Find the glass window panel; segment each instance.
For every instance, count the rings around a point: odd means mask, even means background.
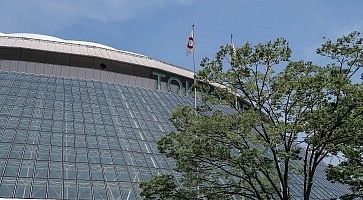
[[[141,129],[136,129],[135,131],[136,137],[138,141],[142,140],[146,140],[144,135]]]
[[[75,135],[75,146],[78,147],[86,147],[86,143],[85,136],[83,135]]]
[[[62,110],[54,110],[53,115],[53,119],[56,120],[63,120],[63,115],[64,115]]]
[[[73,163],[63,163],[63,175],[64,179],[76,179],[76,174],[77,176],[76,171],[75,164]]]
[[[29,198],[31,185],[32,179],[30,178],[18,178],[17,185],[16,189],[15,198]]]
[[[125,165],[125,161],[121,152],[122,151],[118,151],[112,150],[112,157],[115,164],[120,165]]]
[[[49,160],[49,152],[50,148],[49,144],[47,145],[39,145],[38,151],[37,154],[37,160]]]
[[[45,198],[46,190],[46,181],[41,179],[34,179],[32,186],[31,194],[31,198],[45,199],[43,198]]]
[[[41,126],[43,131],[49,131],[49,133],[52,129],[51,130],[53,122],[51,120],[47,120],[43,119],[42,121],[42,125]]]
[[[7,176],[16,177],[18,173],[20,162],[19,160],[15,160],[11,159],[10,161],[9,159],[5,169],[4,174],[4,176]]]
[[[14,177],[4,177],[1,183],[0,188],[0,196],[3,197],[11,197],[13,194],[15,186],[16,178]]]
[[[132,182],[137,182],[137,183],[141,181],[140,177],[140,173],[138,169],[135,167],[131,167],[129,168],[130,174],[130,178]]]
[[[74,123],[72,122],[65,122],[64,125],[65,133],[74,133]]]
[[[87,136],[86,141],[87,139],[87,147],[90,148],[98,148],[96,136]]]
[[[74,117],[76,122],[80,122],[83,123],[84,119],[83,120],[83,116],[81,112],[74,112]]]
[[[130,151],[131,149],[130,145],[127,139],[123,138],[119,138],[120,146],[122,150]]]
[[[103,124],[102,115],[98,113],[93,113],[93,118],[95,123],[99,124]]]
[[[74,114],[71,107],[71,104],[67,103],[66,105],[69,105],[69,109],[68,110],[66,106],[66,109],[69,111],[65,111],[64,116],[65,114],[65,120],[68,121],[74,121]]]
[[[147,153],[152,153],[148,144],[146,141],[139,141],[139,142],[142,152]]]
[[[157,161],[162,168],[169,168],[169,167],[165,159],[162,155],[155,155],[155,157]]]
[[[125,162],[126,160],[127,165],[135,165],[136,164],[135,161],[135,157],[131,154],[133,153],[128,152],[124,152]]]
[[[7,158],[8,155],[10,150],[11,150],[11,144],[9,143],[0,143],[0,158]]]
[[[84,200],[92,199],[92,194],[91,185],[89,181],[78,181],[78,187],[79,191],[78,198],[81,199],[86,199]]]
[[[90,105],[88,104],[83,104],[82,107],[83,111],[89,113],[93,112],[92,111],[92,109]]]
[[[60,162],[50,162],[50,168],[49,177],[52,178],[56,178],[58,179],[62,178],[62,170],[63,172],[62,163]]]
[[[157,146],[155,142],[150,142],[148,143],[150,148],[153,153],[159,153]]]
[[[110,125],[104,125],[105,129],[105,133],[106,132],[108,136],[116,136],[116,130],[114,124]]]
[[[75,137],[75,135],[73,134],[64,134],[63,141],[63,146],[65,146],[74,147]]]
[[[99,150],[93,149],[89,149],[89,153],[88,155],[90,163],[100,163],[100,157],[98,151]]]
[[[37,160],[35,168],[36,167],[34,174],[34,177],[41,178],[47,178],[48,174],[48,162],[44,161],[38,161]]]
[[[134,129],[130,128],[125,128],[125,130],[127,137],[132,139],[136,139],[135,132],[134,134]]]
[[[75,181],[64,181],[64,199],[76,199],[77,197],[77,186]]]
[[[112,137],[113,138],[109,137],[108,140],[110,149],[120,150],[120,146],[117,139]]]
[[[140,152],[141,150],[141,149],[138,142],[135,140],[130,139],[129,141],[131,148],[132,151],[136,152]]]
[[[34,119],[34,117],[31,121],[29,129],[32,130],[39,130],[37,131],[41,130],[41,125],[42,121],[39,119]]]
[[[45,100],[41,99],[36,99],[34,106],[34,107],[39,108],[44,108],[45,104]],[[38,98],[45,98],[45,93],[43,92],[39,92],[38,94]]]
[[[24,107],[24,109],[22,115],[24,117],[31,117],[33,112],[33,109],[30,107]]]
[[[107,199],[107,196],[104,183],[100,181],[97,181],[93,182],[93,184],[94,198],[97,199],[103,200]]]
[[[17,128],[18,124],[20,120],[20,118],[18,117],[9,117],[6,128],[15,128],[13,129]]]
[[[117,178],[116,173],[114,169],[113,165],[102,165],[104,173],[104,177],[106,181],[117,181]]]
[[[43,118],[43,115],[44,109],[38,108],[34,108],[32,118]]]
[[[155,160],[154,156],[150,154],[144,154],[145,158],[147,163],[150,168],[158,168],[157,162]]]
[[[94,123],[93,120],[92,114],[90,113],[83,113],[84,118],[86,123]]]
[[[53,161],[62,161],[62,147],[54,146],[52,146],[51,149],[50,156],[50,160]]]
[[[117,183],[107,182],[106,183],[106,187],[109,199],[114,200],[123,199],[123,197],[121,195],[119,187]]]
[[[70,147],[63,147],[63,161],[68,162],[75,162],[76,156],[75,149]]]
[[[94,124],[85,124],[84,129],[85,129],[85,133],[89,135],[93,135],[96,134],[96,131],[94,127]],[[98,134],[100,135],[99,132]]]
[[[63,132],[63,122],[61,121],[53,121],[52,132],[61,132],[59,133]]]
[[[134,156],[137,164],[138,166],[142,166],[147,167],[147,164],[145,159],[142,153],[138,153],[134,152]]]
[[[78,179],[85,180],[90,180],[89,167],[90,166],[86,163],[77,163],[77,171]]]
[[[34,168],[34,161],[31,161],[23,160],[20,168],[19,175],[21,177],[32,177]]]
[[[92,106],[92,113],[100,113],[100,109],[98,105],[96,105],[92,104],[91,108]],[[96,122],[97,122],[96,118],[94,118]]]
[[[97,139],[99,148],[104,149],[109,149],[108,144],[107,138],[106,137],[98,136]]]
[[[61,133],[53,133],[52,138],[52,145],[62,146],[63,142],[63,137]]]
[[[113,164],[113,161],[111,155],[110,150],[100,150],[101,163],[104,164]]]
[[[4,116],[0,116],[0,128],[5,128],[7,123],[8,117]]]
[[[157,176],[161,175],[161,173],[158,169],[152,168],[150,169],[153,176]]]
[[[102,172],[102,169],[100,164],[93,164],[89,165],[92,167],[90,169],[91,175],[92,180],[104,180]]]
[[[1,141],[4,142],[13,142],[13,141],[15,134],[15,130],[13,129],[5,129],[1,138]]]
[[[49,145],[51,142],[50,143],[51,139],[51,132],[41,132],[40,135],[39,142],[40,144]]]
[[[88,162],[87,149],[83,148],[76,148],[76,162]],[[78,146],[77,144],[76,146]]]
[[[63,110],[64,106],[63,102],[61,101],[55,101],[54,105],[55,109],[59,110]],[[62,95],[63,97],[63,94]]]
[[[39,140],[40,133],[37,131],[29,131],[27,141],[28,144],[38,144]]]
[[[3,106],[1,110],[0,109],[0,113],[1,115],[5,115],[7,116],[11,114],[13,106],[11,106],[10,107],[9,102],[5,102],[5,104],[8,106]],[[8,101],[8,99],[5,100]]]
[[[103,119],[103,122],[106,124],[112,125],[113,123],[111,116],[112,115],[102,115]]]
[[[60,180],[55,180],[49,179],[48,182],[48,194],[47,198],[50,199],[61,199],[63,198],[62,195],[63,182]]]
[[[3,170],[6,166],[6,159],[0,159],[0,174],[2,175]]]
[[[120,182],[121,193],[122,197],[127,200],[135,199],[136,198],[132,188],[131,184],[123,182],[121,184]]]
[[[152,177],[152,175],[150,169],[146,168],[139,168],[141,176],[144,182],[145,181],[149,181]]]

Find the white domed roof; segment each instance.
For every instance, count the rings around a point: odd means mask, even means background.
[[[8,34],[4,33],[0,33],[0,47],[24,48],[29,49],[48,51],[72,54],[96,57],[107,59],[139,65],[161,70],[193,79],[195,74],[193,72],[165,62],[154,59],[144,55],[132,52],[120,50],[104,45],[92,42],[78,41],[70,40],[66,40],[56,37],[45,35],[29,33],[12,33]]]
[[[117,50],[113,48],[106,45],[96,43],[92,42],[81,41],[71,40],[65,40],[60,38],[47,35],[38,34],[30,33],[14,33],[8,34],[0,33],[1,35],[6,36],[24,38],[34,39],[45,40],[50,41],[67,43],[83,45],[90,46],[98,47],[108,49],[115,50]]]

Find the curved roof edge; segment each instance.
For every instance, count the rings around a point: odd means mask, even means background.
[[[140,54],[132,52],[120,50],[104,45],[92,42],[70,40],[66,40],[59,38],[51,36],[38,34],[28,33],[12,33],[8,34],[0,32],[0,46],[6,47],[21,48],[40,50],[63,53],[97,57],[117,61],[129,63],[141,66],[146,66],[151,68],[160,70],[185,77],[193,79],[195,74],[191,71],[178,66],[174,65]]]

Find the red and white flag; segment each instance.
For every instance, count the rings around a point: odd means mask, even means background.
[[[190,54],[194,52],[194,30],[192,30],[191,34],[189,36],[187,46],[187,54]]]

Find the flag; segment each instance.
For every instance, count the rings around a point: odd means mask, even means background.
[[[187,54],[193,53],[194,51],[194,31],[193,29],[189,36],[187,46]]]

